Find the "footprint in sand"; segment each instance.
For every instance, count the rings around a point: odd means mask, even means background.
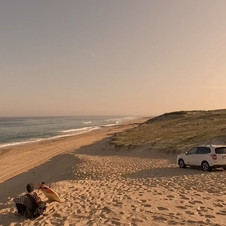
[[[203,197],[203,199],[208,200],[212,199],[209,197]]]
[[[165,196],[170,199],[172,199],[176,197],[172,195],[167,195],[169,196]]]
[[[59,218],[61,217],[61,215],[56,213],[52,215],[54,216],[52,217]]]
[[[170,209],[163,207],[157,207],[158,210],[162,211],[167,210],[168,211]]]
[[[132,220],[131,218],[132,222],[136,224],[137,223],[139,225],[144,221],[138,218],[132,218]]]
[[[191,199],[183,195],[180,195],[180,198],[185,200],[189,200]]]
[[[203,202],[201,201],[195,200],[193,201],[189,201],[190,204],[194,204],[198,203],[199,204],[203,204]]]
[[[199,207],[201,211],[206,212],[208,212],[208,209],[206,207],[202,206]]]
[[[118,214],[123,215],[124,215],[124,211],[123,213],[122,211]]]
[[[168,220],[166,218],[159,216],[153,216],[153,220],[156,221],[166,222]]]
[[[219,203],[214,203],[214,206],[218,207],[222,207],[221,208],[225,206]]]
[[[77,214],[81,214],[83,212],[79,209],[77,209]]]
[[[196,196],[200,197],[201,195],[197,193],[194,193],[194,196]]]
[[[216,189],[207,189],[207,192],[211,193],[215,193],[216,191]]]
[[[176,208],[181,209],[187,209],[187,207],[185,206],[176,206]]]
[[[124,204],[121,202],[116,202],[116,203],[112,205],[116,206],[122,206]]]
[[[111,209],[107,208],[109,207],[104,207],[102,211],[108,214],[108,213],[112,212]]]
[[[215,216],[211,215],[205,215],[206,218],[217,218]]]
[[[120,221],[113,220],[111,221],[112,225],[121,225]]]
[[[179,223],[175,221],[171,220],[166,223],[169,225],[178,225]]]
[[[137,224],[133,223],[131,223],[131,226],[137,226]]]
[[[142,206],[147,207],[151,207],[151,204],[145,204]]]
[[[216,213],[216,214],[221,215],[226,215],[226,211],[222,211],[224,210],[221,211]]]
[[[194,212],[190,211],[186,211],[185,213],[189,215],[194,215]]]
[[[224,202],[224,200],[218,199],[215,201],[220,202]]]

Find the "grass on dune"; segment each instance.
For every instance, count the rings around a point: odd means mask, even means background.
[[[112,139],[111,143],[117,146],[130,146],[147,145],[151,148],[160,149],[169,152],[181,152],[190,147],[201,144],[226,144],[226,110],[217,110],[213,111],[184,111],[168,113],[152,118],[144,123],[137,127],[118,134]]]

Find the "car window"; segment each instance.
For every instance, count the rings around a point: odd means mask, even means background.
[[[219,148],[215,148],[216,155],[217,154],[226,154],[226,147],[223,147]]]
[[[211,153],[211,149],[207,147],[198,147],[196,153],[199,154],[206,154]]]
[[[188,155],[195,154],[196,154],[197,147],[196,147],[194,148],[193,148],[188,151]]]

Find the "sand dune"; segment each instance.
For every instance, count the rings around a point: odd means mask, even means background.
[[[45,163],[29,170],[0,184],[0,225],[135,225],[226,225],[225,221],[226,217],[226,171],[220,170],[216,170],[210,173],[201,171],[200,169],[179,169],[175,163],[175,156],[155,153],[150,152],[149,148],[143,147],[139,147],[129,150],[116,150],[109,143],[112,132],[106,131],[104,136],[86,143],[80,145],[76,148],[72,148],[73,139],[79,138],[71,138],[70,145],[65,148],[66,152],[51,158]],[[42,216],[34,220],[27,220],[17,215],[12,199],[23,191],[26,183],[31,182],[36,184],[43,180],[58,192],[62,200],[61,203],[53,202],[49,202],[45,216]],[[43,200],[45,200],[44,194],[39,193]],[[45,175],[44,176],[44,172],[49,172]]]

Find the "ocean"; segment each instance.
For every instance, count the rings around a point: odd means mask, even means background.
[[[133,119],[135,117],[121,116],[86,116],[82,117],[76,116],[69,117],[0,117],[0,148],[5,147],[21,144],[63,137],[80,134],[110,126],[118,125],[127,120]]]

